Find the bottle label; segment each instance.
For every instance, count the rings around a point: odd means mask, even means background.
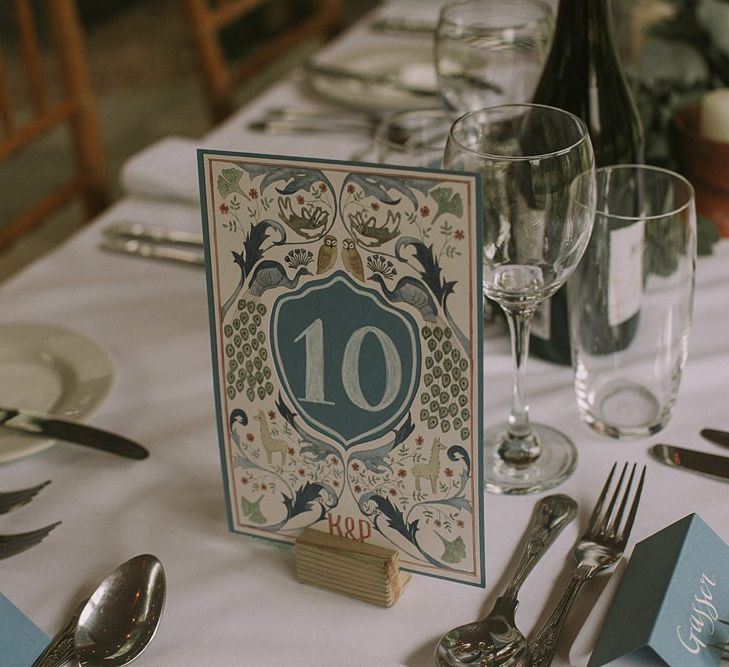
[[[644,220],[615,230],[610,233],[609,275],[608,290],[608,321],[610,326],[617,326],[629,319],[639,311],[641,301],[643,282],[643,264]]]
[[[551,299],[547,299],[537,307],[533,315],[530,332],[534,336],[547,341],[550,339],[551,321],[551,312],[550,307],[551,303]]]

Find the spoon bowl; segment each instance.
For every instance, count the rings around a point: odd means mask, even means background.
[[[154,555],[144,554],[128,560],[104,579],[83,607],[76,626],[73,643],[80,667],[120,667],[128,664],[142,653],[152,639],[157,629],[164,605],[166,590],[166,582],[164,570],[159,560]]]
[[[565,526],[577,515],[577,503],[571,498],[561,493],[540,499],[535,506],[526,534],[526,538],[518,564],[505,591],[496,601],[492,610],[484,619],[457,627],[447,632],[439,641],[435,650],[435,660],[437,667],[461,667],[465,666],[494,667],[516,667],[521,665],[527,649],[527,641],[515,624],[515,613],[518,603],[517,595],[523,582]]]

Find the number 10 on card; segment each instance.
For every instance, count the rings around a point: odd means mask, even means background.
[[[411,316],[395,308],[376,291],[356,283],[346,274],[338,273],[326,280],[309,282],[300,289],[280,297],[274,304],[271,321],[272,352],[282,388],[300,416],[306,423],[339,442],[345,448],[376,439],[396,427],[407,414],[416,391],[420,372],[420,345],[417,325]]]

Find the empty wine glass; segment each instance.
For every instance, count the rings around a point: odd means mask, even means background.
[[[441,11],[435,34],[435,62],[440,92],[450,107],[463,112],[496,105],[527,102],[531,100],[547,56],[554,27],[553,13],[550,6],[540,0],[466,0],[445,5]]]
[[[510,329],[513,366],[512,406],[508,421],[486,429],[484,437],[485,480],[487,491],[518,494],[537,492],[557,485],[571,473],[576,463],[576,450],[571,441],[554,428],[530,422],[525,389],[525,374],[531,318],[537,306],[556,291],[575,269],[590,239],[595,212],[595,178],[593,150],[585,123],[568,112],[540,105],[519,104],[496,107],[466,113],[454,123],[447,141],[444,156],[444,167],[481,174],[483,190],[483,288],[485,295],[498,303],[504,312]]]

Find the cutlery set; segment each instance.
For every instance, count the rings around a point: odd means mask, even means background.
[[[201,267],[205,266],[205,259],[203,251],[203,240],[201,235],[179,230],[174,230],[152,225],[144,225],[137,223],[120,222],[109,226],[104,231],[104,239],[100,245],[101,250],[112,252],[131,255],[144,258],[168,261],[176,263]]]
[[[0,535],[0,560],[5,559],[20,553],[34,546],[42,541],[60,522],[57,522],[39,529],[23,533]],[[30,502],[51,481],[47,481],[33,487],[11,492],[0,492],[0,515],[12,511]]]
[[[46,415],[4,407],[0,407],[0,427],[25,434],[62,440],[104,451],[124,457],[138,460],[146,458],[150,453],[142,446],[122,436],[86,425],[50,415]],[[61,522],[59,521],[39,529],[23,533],[0,535],[0,560],[16,555],[40,543]],[[35,486],[16,491],[0,492],[0,515],[9,512],[30,503],[44,487],[50,484],[50,480]]]
[[[608,499],[618,464],[614,464],[594,507],[586,529],[573,548],[574,567],[571,579],[562,597],[547,620],[528,642],[516,627],[514,615],[518,602],[517,593],[524,580],[565,526],[577,515],[577,503],[566,495],[547,496],[537,503],[528,531],[524,552],[511,582],[503,595],[498,598],[491,613],[484,620],[456,628],[445,634],[436,647],[435,660],[438,667],[458,667],[465,665],[512,667],[545,667],[551,664],[565,621],[574,602],[585,583],[599,573],[617,564],[624,552],[636,515],[645,480],[645,466],[640,474],[635,491],[631,494],[636,472],[635,463],[626,479],[628,464],[624,465],[613,491]]]

